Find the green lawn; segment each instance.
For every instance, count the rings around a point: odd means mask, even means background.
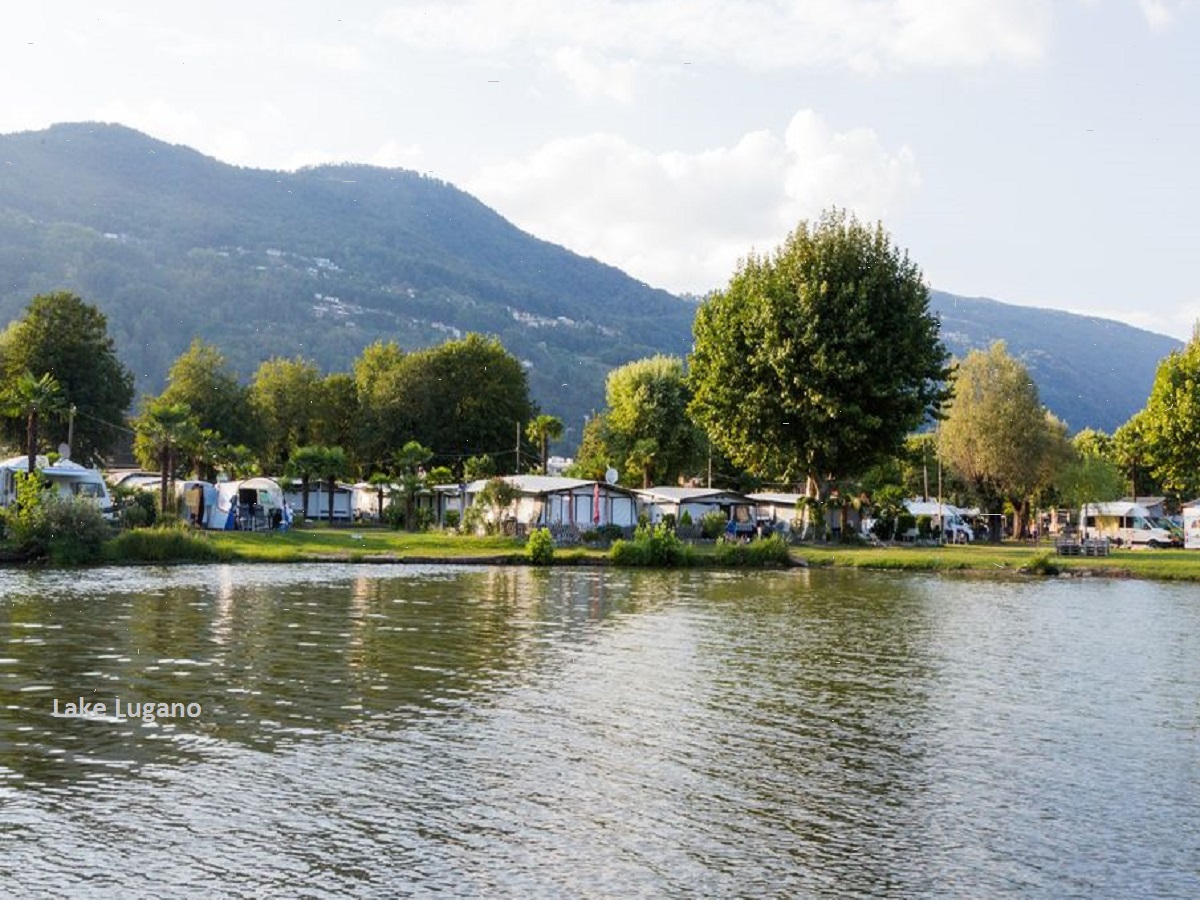
[[[1037,555],[1048,554],[1050,563],[1062,570],[1170,580],[1200,580],[1200,554],[1182,550],[1114,550],[1109,557],[1057,557],[1051,543],[1032,544],[1010,542],[997,545],[993,544],[934,546],[849,547],[810,545],[795,548],[793,555],[815,566],[834,566],[931,571],[973,571],[998,574],[1015,571],[1027,566]]]
[[[411,533],[371,527],[327,527],[311,526],[282,533],[266,532],[205,532],[202,537],[241,561],[299,561],[323,559],[455,559],[524,557],[524,540],[500,536],[467,536],[436,531],[421,533]],[[591,556],[604,557],[605,551],[567,547],[556,554],[568,560]]]
[[[151,540],[110,555],[111,561],[132,562],[196,559],[275,562],[343,561],[481,561],[501,563],[523,561],[526,556],[523,540],[499,536],[484,537],[442,532],[408,533],[373,527],[333,527],[314,525],[284,533],[219,532],[159,533],[160,541]],[[842,567],[937,572],[968,572],[1001,577],[1018,575],[1039,557],[1060,571],[1153,579],[1200,581],[1200,553],[1180,550],[1116,550],[1108,558],[1056,557],[1052,544],[1006,543],[1000,544],[933,546],[900,545],[881,547],[810,544],[791,548],[793,562],[816,567]],[[586,563],[608,560],[608,549],[585,547],[556,548],[554,561],[559,564]],[[695,555],[701,565],[715,565],[715,546],[709,542],[695,545]],[[202,554],[175,554],[173,541],[181,538]]]

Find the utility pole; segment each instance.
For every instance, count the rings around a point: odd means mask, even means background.
[[[516,456],[514,474],[520,475],[521,434],[521,424],[518,420],[516,424]]]
[[[71,458],[73,443],[73,427],[74,419],[77,409],[76,405],[72,404],[69,409],[69,417],[68,428],[67,445],[68,449],[67,458]]]

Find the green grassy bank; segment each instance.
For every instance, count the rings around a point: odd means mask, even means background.
[[[281,533],[216,532],[130,532],[117,539],[105,557],[111,562],[219,561],[238,562],[306,562],[310,561],[520,563],[528,561],[523,540],[499,536],[479,537],[440,532],[410,533],[374,528],[330,528],[318,526]],[[798,565],[929,572],[971,573],[999,577],[1057,574],[1091,575],[1169,580],[1200,581],[1200,553],[1178,550],[1119,550],[1100,558],[1056,557],[1051,544],[1008,543],[942,547],[901,545],[882,547],[807,544],[791,548],[792,561]],[[599,547],[556,548],[553,564],[608,564],[610,552]],[[697,565],[720,565],[714,544],[697,544],[691,553]]]

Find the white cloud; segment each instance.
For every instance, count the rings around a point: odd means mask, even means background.
[[[1158,30],[1163,29],[1170,25],[1174,17],[1174,12],[1167,2],[1163,0],[1139,0],[1139,5],[1146,20],[1152,29]]]
[[[163,141],[196,147],[201,144],[209,144],[209,140],[199,141],[199,137],[211,138],[211,134],[205,133],[200,117],[193,112],[184,112],[166,100],[156,99],[134,103],[118,101],[105,104],[96,108],[91,118],[97,121],[120,123]]]
[[[552,69],[566,78],[584,99],[605,98],[627,103],[633,99],[636,77],[640,68],[639,64],[633,60],[613,61],[573,46],[559,48],[550,56],[550,65]]]
[[[651,284],[674,290],[703,292],[726,283],[740,258],[753,248],[765,251],[775,246],[801,219],[814,217],[830,205],[846,206],[868,221],[880,218],[919,186],[920,176],[909,148],[887,149],[870,128],[835,132],[815,113],[806,109],[794,115],[782,138],[763,130],[746,134],[735,145],[693,153],[654,153],[611,134],[599,134],[553,141],[527,157],[487,168],[464,186],[529,232],[617,266]]]
[[[1050,0],[776,0],[642,0],[633,4],[616,0],[518,0],[502,4],[486,0],[411,0],[399,3],[380,18],[380,33],[415,47],[452,49],[467,53],[496,53],[516,49],[555,54],[563,48],[617,59],[679,64],[686,62],[733,63],[755,71],[836,65],[859,69],[906,67],[977,66],[994,61],[1023,64],[1040,59],[1048,43],[1052,9]]]

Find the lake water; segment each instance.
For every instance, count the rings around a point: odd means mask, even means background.
[[[94,570],[81,573],[0,572],[0,896],[461,897],[1200,897],[1200,588],[1113,580],[1007,582],[829,571],[740,574],[333,565]],[[151,722],[112,715],[114,703],[198,703],[198,716]],[[80,698],[107,703],[104,715],[63,716]]]

